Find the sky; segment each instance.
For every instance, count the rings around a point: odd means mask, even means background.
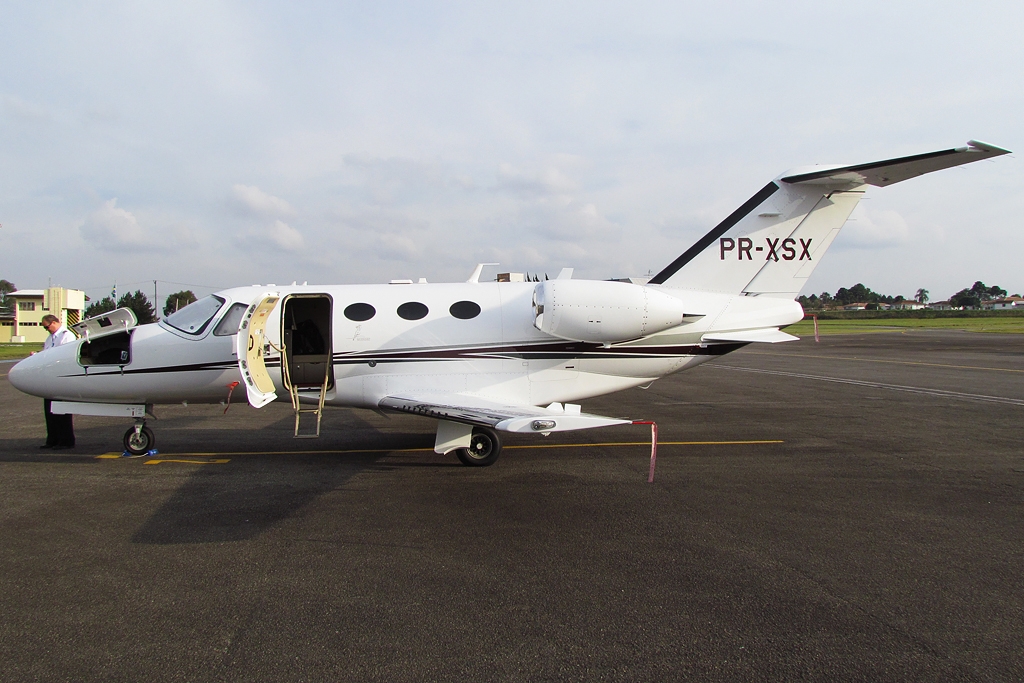
[[[960,146],[973,138],[1019,151],[1024,131],[1024,4],[1009,2],[730,2],[427,3],[421,2],[4,2],[0,27],[0,276],[25,289],[59,285],[86,290],[91,298],[157,284],[160,298],[187,287],[199,294],[238,285],[380,283],[393,279],[466,280],[477,262],[500,262],[498,270],[548,274],[573,266],[576,276],[599,279],[656,273],[775,176],[792,167],[818,163],[860,163]],[[883,294],[911,296],[922,287],[937,301],[978,280],[1024,294],[1019,217],[1024,213],[1024,164],[1013,154],[870,191],[803,290],[807,295],[862,283]]]

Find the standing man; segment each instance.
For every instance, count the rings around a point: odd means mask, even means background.
[[[73,416],[69,414],[52,414],[51,409],[51,399],[44,399],[44,412],[47,429],[47,438],[45,444],[39,448],[59,450],[75,447],[75,438],[73,428]],[[58,317],[48,313],[42,319],[42,326],[50,333],[43,345],[44,352],[50,348],[72,342],[76,340],[74,334],[63,325]]]

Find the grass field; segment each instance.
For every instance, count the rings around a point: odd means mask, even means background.
[[[24,344],[0,344],[0,360],[20,359],[28,356],[34,351],[38,351],[42,349],[42,343],[26,343]]]
[[[820,335],[855,334],[871,332],[896,332],[910,328],[917,329],[932,329],[961,330],[973,332],[1024,334],[1024,317],[1014,317],[1001,318],[995,317],[945,318],[911,318],[901,319],[897,318],[852,320],[818,320]],[[784,329],[788,332],[799,336],[812,336],[814,332],[813,321],[808,318]]]

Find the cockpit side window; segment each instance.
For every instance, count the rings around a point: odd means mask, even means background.
[[[238,333],[241,320],[247,308],[247,304],[241,303],[233,303],[214,329],[214,336],[229,336]]]
[[[164,319],[168,325],[187,334],[194,335],[202,334],[226,300],[215,295],[211,295],[192,303]]]

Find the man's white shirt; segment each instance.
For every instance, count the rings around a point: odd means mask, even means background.
[[[75,341],[77,339],[72,332],[65,326],[61,325],[58,330],[48,336],[43,345],[43,350],[45,350],[61,345]]]

